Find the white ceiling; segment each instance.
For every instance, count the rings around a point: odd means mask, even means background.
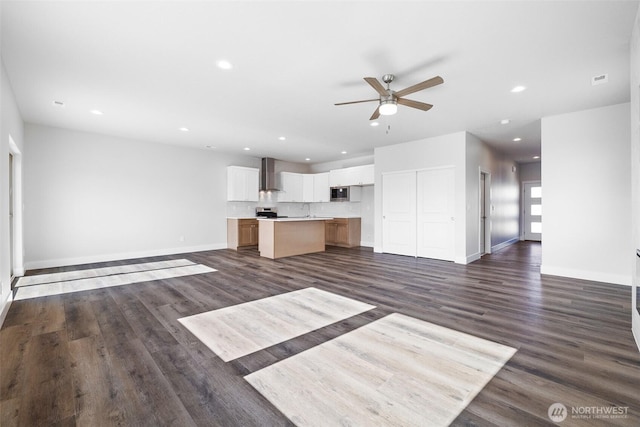
[[[521,162],[540,154],[540,117],[629,101],[629,40],[639,1],[283,1],[115,1],[111,2],[7,1],[2,2],[2,56],[24,121],[142,140],[181,145],[300,162],[314,163],[372,154],[375,147],[467,130]],[[446,83],[406,97],[435,105],[428,113],[399,105],[398,115],[380,118],[378,127],[368,126],[376,102],[334,107],[333,103],[378,97],[362,77],[380,77],[386,73],[396,74],[395,91],[440,74]],[[607,72],[609,83],[592,87],[590,78]],[[220,58],[232,62],[233,69],[224,71],[215,66]],[[511,87],[524,84],[528,90],[513,95]],[[89,113],[93,108],[105,112],[100,116]],[[63,108],[53,106],[54,101],[65,102]],[[511,120],[507,126],[499,123],[502,118]]]

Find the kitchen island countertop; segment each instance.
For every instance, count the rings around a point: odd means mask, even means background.
[[[259,221],[270,221],[279,222],[300,221],[314,221],[327,220],[331,220],[334,218],[332,217],[281,217],[279,218],[258,218]]]

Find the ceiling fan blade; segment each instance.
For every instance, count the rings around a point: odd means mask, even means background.
[[[372,99],[356,101],[347,102],[337,103],[333,105],[337,105],[335,106],[351,104],[368,102],[375,101],[379,101],[379,99],[377,97],[376,99]]]
[[[433,105],[413,100],[406,99],[402,98],[398,98],[396,103],[410,107],[419,109],[425,111],[427,111],[433,107]]]
[[[372,77],[366,77],[363,79],[372,86],[381,96],[386,97],[389,95],[387,90],[384,87],[376,78]]]
[[[370,120],[376,120],[380,115],[379,108],[378,106],[370,118]]]
[[[402,90],[395,93],[396,97],[401,97],[412,93],[432,87],[442,83],[445,81],[439,76],[437,76],[432,78],[412,86],[406,88]]]

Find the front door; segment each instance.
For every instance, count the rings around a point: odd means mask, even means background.
[[[542,235],[542,189],[540,180],[533,182],[523,182],[523,213],[524,239],[526,240],[541,241]]]

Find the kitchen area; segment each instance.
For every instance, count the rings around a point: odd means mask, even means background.
[[[373,193],[374,169],[372,164],[333,169],[325,172],[311,173],[292,172],[284,170],[288,165],[280,165],[281,170],[276,172],[276,159],[262,158],[260,169],[240,166],[228,166],[227,171],[227,247],[236,250],[258,250],[261,256],[273,259],[300,254],[324,251],[327,245],[346,247],[373,246]]]

